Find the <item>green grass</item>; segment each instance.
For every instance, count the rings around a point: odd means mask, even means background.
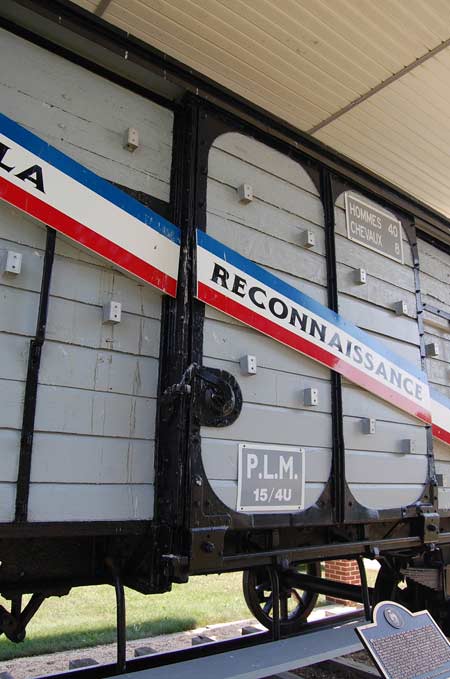
[[[242,594],[242,573],[237,573],[192,577],[186,585],[174,585],[172,592],[160,595],[145,596],[129,589],[126,590],[127,615],[127,636],[129,640],[186,630],[218,622],[232,621],[251,617]],[[28,626],[26,640],[20,644],[12,644],[4,636],[0,637],[0,661],[20,657],[91,646],[115,641],[115,599],[113,587],[105,586],[73,589],[68,596],[60,598],[52,597],[46,601]],[[0,603],[8,608],[8,604],[0,599]]]
[[[127,639],[131,640],[192,629],[210,624],[238,620],[252,617],[245,603],[242,592],[242,573],[227,573],[227,574],[192,577],[186,585],[173,585],[173,591],[165,594],[145,596],[132,590],[126,589],[127,623]],[[113,587],[103,586],[73,589],[68,596],[60,598],[54,597],[48,599],[29,624],[25,641],[19,644],[13,644],[4,637],[0,637],[0,661],[16,658],[110,643],[115,641],[115,596]],[[368,571],[369,585],[373,585],[375,573]],[[0,603],[9,609],[9,603],[0,598]],[[317,605],[323,605],[326,601],[321,595]]]

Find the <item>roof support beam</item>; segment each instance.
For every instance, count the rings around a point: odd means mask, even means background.
[[[353,109],[380,91],[384,89],[399,79],[442,51],[450,47],[450,39],[447,39],[402,69],[380,83],[365,93],[308,130],[308,134],[315,134],[315,133]]]

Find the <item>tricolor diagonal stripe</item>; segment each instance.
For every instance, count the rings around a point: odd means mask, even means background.
[[[434,393],[431,399],[426,373],[389,350],[371,336],[303,293],[199,230],[197,236],[197,295],[199,299],[343,375],[348,379],[425,423],[433,423],[433,434],[450,445],[450,401]]]
[[[180,238],[178,228],[125,193],[57,150],[4,115],[0,114],[0,198],[13,205],[148,283],[175,297],[177,284]]]
[[[449,445],[450,445],[450,400],[435,389],[430,389],[432,422],[432,428],[433,436]]]

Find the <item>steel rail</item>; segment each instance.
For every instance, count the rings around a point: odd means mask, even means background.
[[[224,641],[214,642],[178,650],[159,653],[127,660],[124,668],[126,673],[133,673],[179,663],[236,651],[257,646],[280,642],[273,641],[272,634],[268,631],[232,638]],[[107,663],[50,675],[42,675],[34,679],[88,679],[105,679],[121,674],[118,670],[117,663]],[[300,638],[318,631],[327,630],[350,623],[364,620],[364,615],[362,611],[353,611],[305,624],[304,628],[299,633],[283,637],[282,641],[287,639]]]

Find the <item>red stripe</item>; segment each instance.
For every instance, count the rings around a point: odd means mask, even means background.
[[[441,440],[447,444],[450,445],[450,432],[447,431],[443,429],[437,425],[433,424],[432,427],[432,432],[433,436]]]
[[[203,301],[231,316],[238,319],[252,327],[288,346],[304,354],[343,375],[353,382],[361,386],[394,405],[427,423],[431,423],[431,414],[426,410],[413,401],[382,384],[375,379],[310,341],[295,334],[233,300],[210,288],[202,282],[198,282],[198,298]]]
[[[36,197],[11,183],[4,178],[0,176],[0,198],[29,214],[91,250],[145,281],[153,285],[172,296],[176,297],[177,280],[99,234]]]

